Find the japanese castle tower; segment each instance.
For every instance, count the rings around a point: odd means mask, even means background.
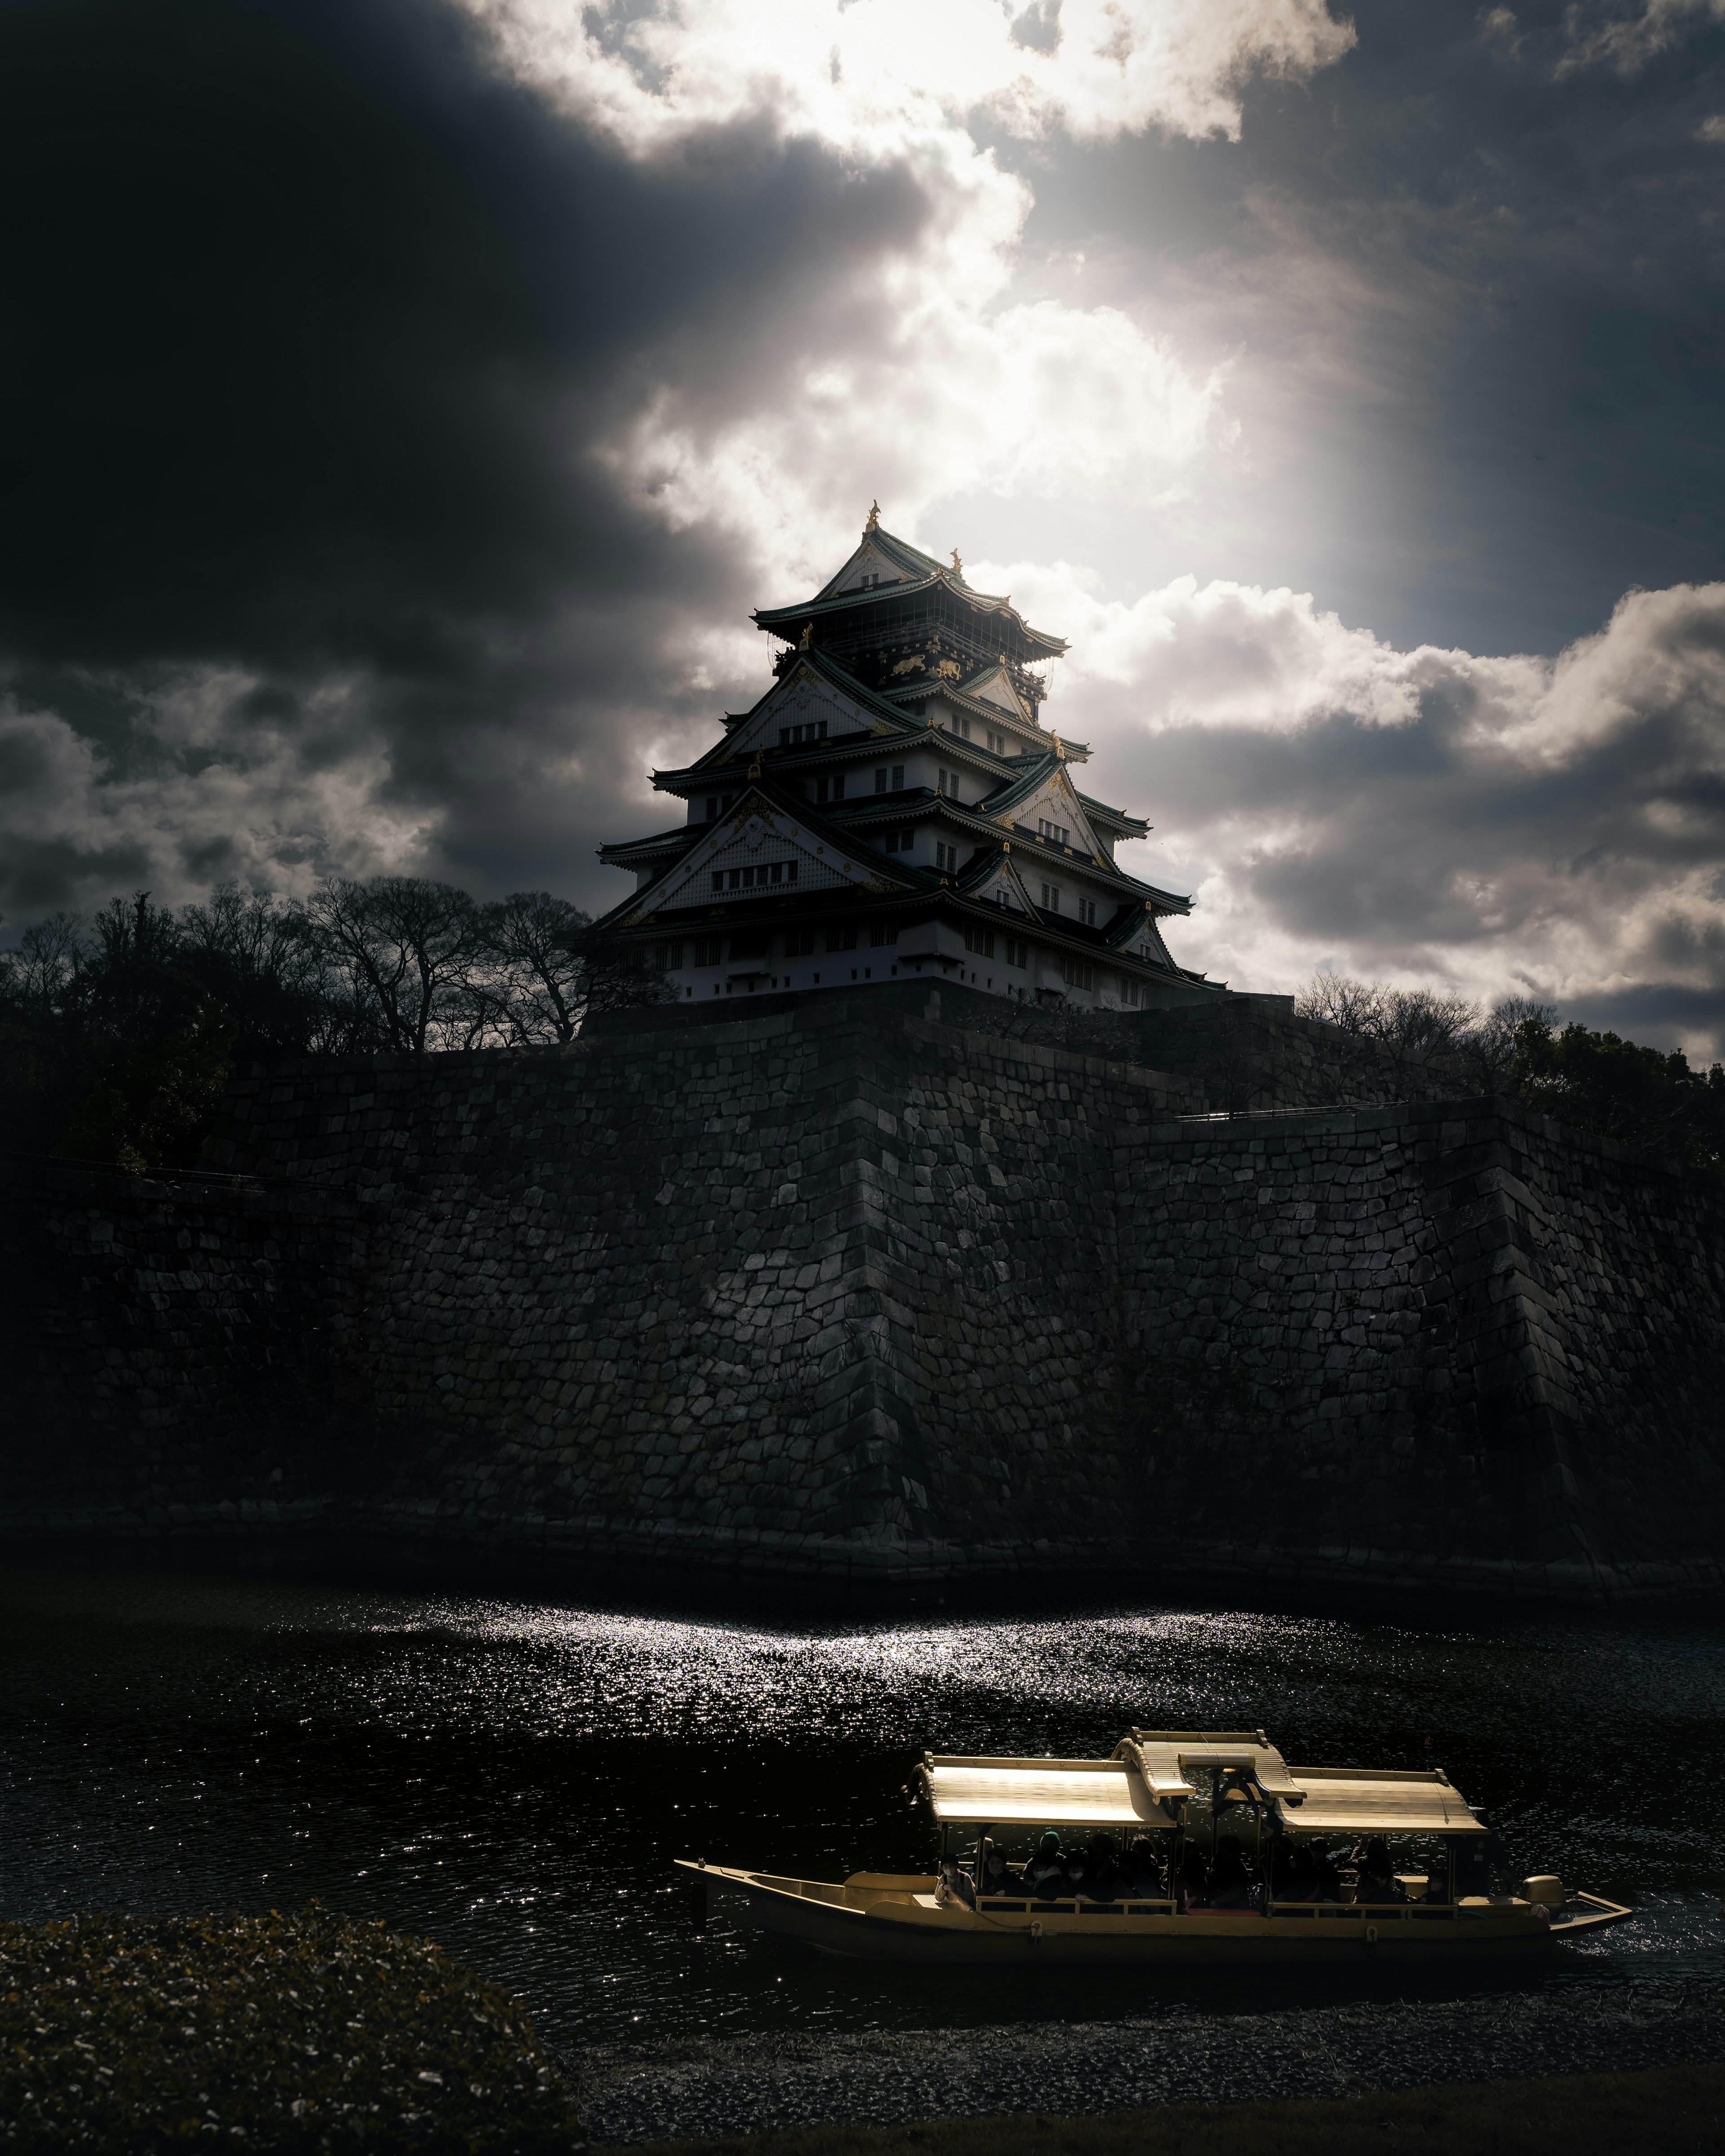
[[[957,559],[942,563],[880,529],[875,506],[850,560],[813,598],[755,613],[757,627],[782,641],[773,686],[748,712],[726,716],[724,737],[687,768],[654,773],[655,788],[687,803],[686,821],[658,834],[600,848],[601,860],[635,872],[636,891],[600,924],[634,944],[692,1000],[927,977],[1013,999],[1121,1009],[1226,991],[1175,964],[1161,937],[1163,919],[1190,911],[1190,900],[1144,884],[1114,865],[1115,844],[1145,834],[1148,824],[1081,792],[1073,774],[1089,751],[1041,726],[1045,684],[1033,667],[1065,651],[1064,641],[1028,627],[1007,599],[973,591]]]

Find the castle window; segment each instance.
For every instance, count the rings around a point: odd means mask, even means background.
[[[696,940],[693,946],[692,964],[697,968],[718,965],[721,961],[721,941],[717,937]]]
[[[885,834],[884,849],[887,853],[909,853],[914,850],[916,834],[914,828],[906,828],[890,831]]]
[[[845,773],[837,773],[829,778],[823,777],[817,781],[816,798],[818,803],[825,803],[830,799],[834,801],[843,800],[845,793]]]
[[[804,928],[788,931],[785,940],[785,953],[788,957],[811,955],[814,948],[814,931]]]
[[[965,944],[967,952],[993,959],[995,954],[995,938],[993,933],[978,927],[967,926],[965,932]]]
[[[1081,899],[1078,902],[1078,912],[1081,921],[1088,926],[1095,927],[1096,923],[1096,907],[1094,901]]]
[[[779,744],[782,747],[802,746],[825,740],[827,733],[827,721],[807,722],[781,728],[779,732]]]
[[[1064,845],[1070,844],[1070,834],[1069,828],[1059,826],[1046,819],[1039,820],[1038,828],[1039,835],[1047,842]]]
[[[888,786],[888,772],[887,767],[883,767],[877,769],[874,774],[875,791],[878,793],[886,793]]]
[[[891,771],[891,790],[896,791],[902,790],[905,781],[905,770],[902,765],[893,766]]]
[[[1058,912],[1060,908],[1060,887],[1044,882],[1041,886],[1041,906],[1045,911]]]
[[[826,933],[826,948],[829,952],[850,951],[857,948],[857,930],[854,926],[848,928],[829,928]]]
[[[773,885],[795,885],[798,880],[798,862],[793,860],[712,871],[712,891],[716,893],[747,890]]]
[[[680,942],[654,945],[649,950],[647,962],[649,968],[660,972],[680,971],[683,966],[684,947]]]
[[[1122,983],[1122,999],[1129,1007],[1138,1008],[1142,1002],[1142,985],[1135,981],[1127,980]]]
[[[937,793],[955,800],[958,799],[959,774],[937,767]]]
[[[936,866],[938,870],[956,872],[957,865],[957,847],[937,841],[936,847]]]
[[[896,946],[898,930],[897,925],[876,923],[870,926],[870,947],[878,948],[886,946]]]
[[[990,730],[986,735],[986,745],[990,751],[1004,756],[1007,750],[1007,743],[1004,737]]]
[[[1004,954],[1006,964],[1019,969],[1026,969],[1029,964],[1029,947],[1024,941],[1009,937],[1004,938]]]
[[[720,803],[719,796],[706,797],[705,805],[706,821],[716,821],[720,813]]]
[[[961,716],[957,722],[959,735],[968,741],[971,737],[971,723],[968,718]]]
[[[1095,984],[1095,969],[1092,964],[1069,959],[1062,963],[1062,978],[1067,985],[1086,990],[1093,990]]]

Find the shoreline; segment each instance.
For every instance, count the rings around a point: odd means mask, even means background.
[[[722,1535],[709,1528],[472,1510],[443,1517],[434,1501],[379,1502],[329,1492],[280,1500],[215,1500],[143,1507],[40,1506],[0,1510],[0,1563],[33,1567],[129,1564],[308,1579],[355,1578],[434,1592],[507,1583],[508,1592],[588,1593],[599,1587],[644,1591],[674,1580],[710,1592],[732,1584],[764,1594],[835,1589],[870,1605],[922,1589],[985,1598],[991,1589],[1055,1593],[1255,1592],[1272,1596],[1357,1596],[1383,1603],[1461,1607],[1714,1614],[1725,1604],[1725,1559],[1609,1565],[1419,1557],[1373,1548],[1285,1549],[1189,1543],[1183,1558],[1146,1563],[1132,1540],[984,1545],[798,1536],[751,1528]]]

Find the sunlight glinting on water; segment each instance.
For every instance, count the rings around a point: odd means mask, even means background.
[[[1643,1918],[1529,1982],[1620,1982],[1720,1972],[1722,1870],[1709,1793],[1725,1779],[1725,1629],[1707,1624],[1574,1620],[1439,1625],[1198,1608],[1082,1609],[1004,1619],[928,1609],[888,1621],[744,1619],[188,1578],[13,1573],[0,1583],[6,1912],[38,1915],[97,1905],[166,1909],[324,1900],[431,1936],[523,1993],[553,2035],[616,2040],[809,2023],[859,2027],[1194,2009],[1193,1984],[1086,1981],[1050,1998],[996,1978],[967,1987],[803,1959],[761,1942],[723,1912],[700,1933],[669,1866],[678,1853],[839,1878],[853,1868],[920,1869],[929,1861],[929,1825],[904,1791],[922,1750],[1106,1754],[1130,1724],[1265,1729],[1296,1764],[1441,1765],[1529,1864],[1640,1904]],[[1289,2002],[1238,1979],[1206,2010]]]

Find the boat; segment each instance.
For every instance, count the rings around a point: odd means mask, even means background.
[[[1002,1964],[1320,1961],[1391,1954],[1399,1962],[1465,1953],[1542,1953],[1628,1918],[1630,1909],[1539,1874],[1502,1888],[1509,1859],[1494,1830],[1440,1771],[1289,1767],[1264,1733],[1133,1729],[1108,1759],[924,1755],[913,1785],[938,1831],[938,1866],[927,1876],[857,1872],[836,1884],[679,1857],[705,1905],[721,1889],[742,1892],[760,1930],[832,1955],[875,1960]],[[1060,1835],[1151,1836],[1165,1882],[1179,1882],[1191,1848],[1204,1855],[1231,1835],[1251,1883],[1247,1907],[1199,1907],[1199,1897],[1163,1889],[1165,1899],[1040,1898],[1009,1868],[1004,1892],[976,1896],[989,1854],[1026,1846],[1050,1830]],[[1292,1851],[1379,1838],[1399,1863],[1392,1885],[1343,1861],[1328,1899],[1277,1897]]]

